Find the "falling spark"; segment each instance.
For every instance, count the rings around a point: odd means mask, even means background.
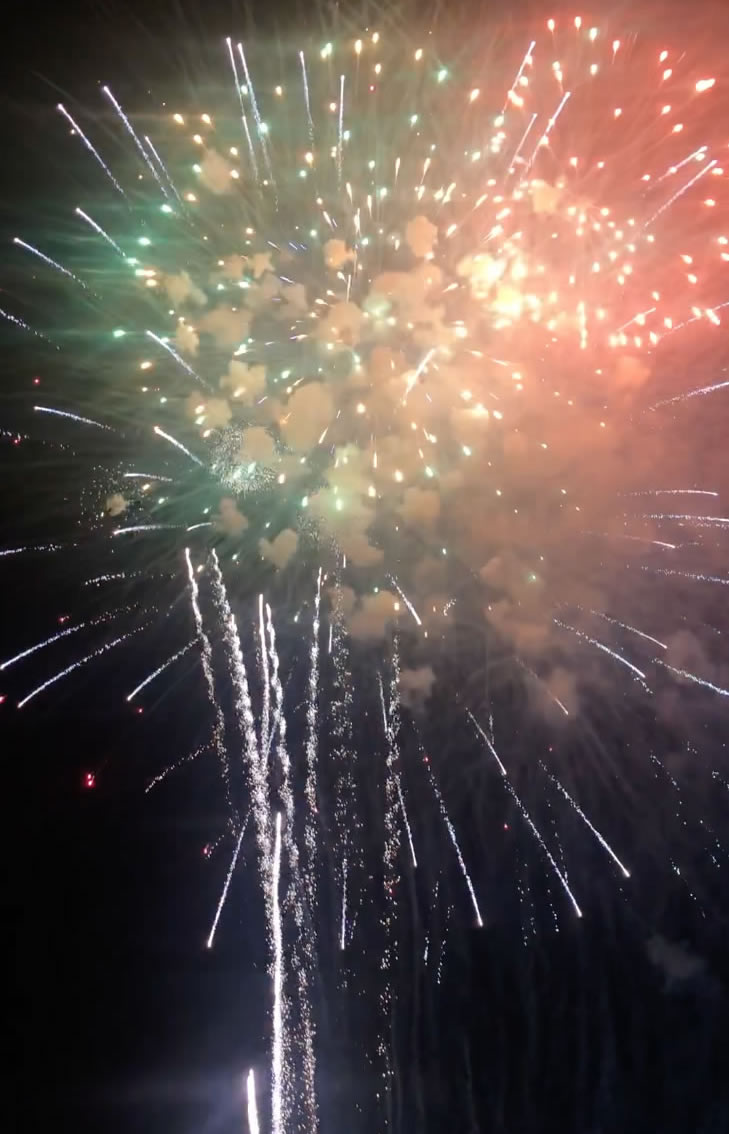
[[[577,803],[557,778],[548,770],[544,764],[540,760],[540,765],[551,780],[585,823],[599,842],[615,862],[623,874],[625,878],[630,878],[630,873],[612,849],[601,833],[597,830]]]
[[[211,389],[209,383],[199,376],[191,366],[176,352],[172,346],[150,330],[146,330],[145,334],[160,346],[192,377],[201,385],[207,389]]]
[[[158,173],[147,152],[143,144],[136,133],[131,123],[111,91],[108,86],[103,86],[102,91],[107,97],[114,107],[117,113],[134,142],[140,154],[156,181],[165,197],[169,197],[167,191],[160,178]]]
[[[209,702],[213,710],[214,718],[213,738],[221,769],[224,788],[229,811],[229,824],[234,825],[236,813],[231,796],[229,761],[224,739],[225,733],[225,723],[223,713],[216,696],[212,657],[212,649],[209,637],[205,632],[199,602],[199,588],[193,567],[189,548],[185,548],[185,560],[187,566],[191,597],[191,602],[197,637],[201,645],[201,660],[207,688]]]
[[[721,696],[729,697],[729,690],[723,688],[682,669],[672,666],[657,658],[653,661],[677,676],[690,681],[698,685],[708,689]]]
[[[70,124],[72,128],[82,141],[104,171],[118,192],[126,199],[126,194],[114,176],[97,151],[82,130],[62,104],[58,103],[57,108]]]
[[[260,1130],[256,1098],[254,1069],[250,1069],[247,1078],[247,1113],[249,1130],[249,1134],[260,1134]]]
[[[204,462],[196,456],[179,441],[163,430],[158,426],[154,426],[154,433],[161,437],[180,450],[194,462],[202,467]]]
[[[17,662],[43,648],[52,644],[61,639],[76,633],[93,623],[83,622],[77,625],[64,629],[24,650],[0,664],[0,671],[3,671]]]
[[[654,404],[653,409],[678,402],[688,400],[698,396],[704,396],[725,388],[729,387],[729,381],[723,381],[698,388],[660,401]]]
[[[645,680],[647,675],[616,651],[612,649],[605,644],[593,638],[581,631],[554,618],[553,622],[561,628],[573,633],[577,636],[613,658],[632,672],[648,692],[650,692]]]
[[[185,764],[189,763],[196,759],[205,752],[207,752],[210,746],[209,742],[205,742],[166,767],[159,773],[152,778],[145,789],[145,794],[161,783],[173,772]]]
[[[109,642],[99,647],[93,652],[74,662],[58,673],[49,678],[18,702],[18,709],[22,708],[38,695],[63,678],[87,664],[95,660],[115,647],[145,629],[146,625],[120,636]]]
[[[50,407],[38,406],[33,407],[34,412],[49,414],[55,416],[69,419],[81,424],[90,425],[105,431],[114,432],[110,427],[93,419],[87,418],[71,412],[65,411]]]
[[[406,594],[402,590],[394,576],[390,575],[389,577],[418,626],[422,626],[422,621]]]
[[[299,50],[299,56],[301,65],[303,85],[310,140],[313,147],[314,139],[314,125],[311,112],[309,88],[307,75],[305,58],[303,50]]]
[[[158,676],[164,672],[176,661],[190,650],[196,643],[198,639],[192,639],[183,647],[170,657],[138,684],[126,698],[127,702],[131,702],[136,696],[140,692]]]
[[[238,858],[242,842],[245,832],[250,814],[250,809],[243,823],[235,847],[234,852],[216,910],[211,929],[206,942],[206,948],[211,949],[213,944],[218,924],[227,896],[229,888]]]
[[[464,877],[476,918],[476,924],[480,929],[484,926],[472,881],[466,867],[453,825],[448,814],[446,807],[429,762],[426,756],[425,763],[430,783],[437,800],[440,812],[447,829],[458,860],[459,866]]]
[[[667,649],[667,645],[654,637],[628,624],[626,624],[602,612],[591,610],[590,613],[608,622],[634,634],[658,646],[663,649]]]
[[[347,860],[345,856],[343,861],[342,874],[342,896],[341,917],[340,940],[340,949],[344,951],[346,944],[346,924],[347,902]]]
[[[275,821],[275,834],[272,867],[272,884],[271,888],[272,902],[273,956],[272,962],[273,1002],[272,1083],[271,1087],[272,1111],[272,1134],[283,1134],[283,1021],[284,1017],[283,998],[283,942],[280,899],[281,837],[281,828],[282,816],[278,811]]]
[[[549,861],[572,905],[577,916],[582,918],[582,912],[570,887],[565,876],[559,868],[556,861],[508,777],[506,771],[493,746],[473,716],[468,709],[468,715],[477,728],[481,736],[486,742],[489,751],[495,759],[503,775],[506,787]]]
[[[79,207],[77,207],[74,212],[79,216],[111,246],[125,261],[126,257],[119,245],[113,239],[101,226]]]

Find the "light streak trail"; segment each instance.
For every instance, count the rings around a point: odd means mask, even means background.
[[[411,855],[412,864],[415,869],[418,865],[414,845],[403,793],[400,775],[398,773],[397,782],[397,787],[399,802],[408,839]]]
[[[161,169],[170,187],[180,203],[182,205],[182,199],[176,187],[173,182],[168,170],[166,166],[150,138],[144,134],[144,141],[153,155]]]
[[[189,548],[184,549],[191,595],[191,601],[197,637],[201,644],[201,661],[207,688],[208,698],[214,714],[213,738],[221,768],[225,794],[230,813],[229,824],[234,827],[237,814],[232,799],[230,781],[230,767],[224,739],[225,735],[225,723],[223,713],[215,694],[215,686],[212,662],[212,649],[209,637],[205,632],[199,602],[199,589],[193,567]]]
[[[271,891],[273,954],[272,965],[273,997],[273,1009],[272,1028],[273,1032],[271,1086],[272,1134],[283,1134],[283,1072],[284,1014],[283,997],[284,993],[283,952],[283,942],[279,888],[280,884],[281,850],[281,813],[277,812],[275,822],[275,834],[272,867],[272,882]]]
[[[111,181],[117,191],[127,200],[126,194],[112,173],[90,141],[63,105],[64,104],[58,103],[57,108],[70,124],[72,128],[81,139],[86,147],[96,160]]]
[[[713,576],[709,576],[699,573],[695,573],[687,572],[675,569],[661,568],[650,568],[644,565],[640,565],[642,570],[653,574],[660,574],[666,576],[673,576],[685,578],[697,581],[715,583],[723,585],[729,585],[729,579]]]
[[[229,603],[217,553],[214,548],[211,553],[213,597],[223,626],[229,672],[235,695],[235,712],[245,741],[246,761],[248,768],[251,796],[261,863],[262,883],[265,897],[270,870],[271,837],[270,826],[270,809],[265,772],[258,749],[254,717],[246,669],[236,622]]]
[[[253,144],[245,112],[241,87],[239,80],[231,38],[227,37],[226,42],[234,78],[236,92],[238,97],[241,115],[241,119],[244,127],[251,163],[257,183],[260,181],[258,167]]]
[[[88,626],[96,623],[90,623],[84,622],[77,625],[64,629],[49,637],[31,646],[0,664],[0,671],[3,671],[17,662],[43,648],[50,645],[63,638],[74,634]]]
[[[347,901],[347,858],[343,858],[342,879],[342,898],[341,913],[340,936],[340,948],[343,952],[346,947],[346,923]]]
[[[253,1069],[250,1069],[247,1078],[247,1114],[249,1130],[249,1134],[260,1134],[260,1129],[256,1098],[255,1078]]]
[[[647,228],[664,212],[690,188],[715,166],[717,165],[717,159],[713,159],[692,178],[680,189],[675,192],[645,223],[643,227]]]
[[[207,390],[211,390],[210,384],[199,375],[178,353],[170,344],[166,342],[149,329],[146,329],[145,334],[158,344],[163,349],[192,377],[202,386]]]
[[[617,652],[598,640],[593,638],[574,627],[568,625],[555,618],[552,621],[561,628],[573,633],[579,638],[587,642],[603,652],[607,654],[624,666],[633,673],[648,692],[651,692],[646,682],[646,674],[636,666],[630,662]]]
[[[299,50],[299,56],[301,65],[305,104],[309,129],[310,140],[313,147],[314,139],[314,125],[311,112],[310,97],[305,58],[303,50]]]
[[[549,778],[568,801],[580,817],[592,832],[600,844],[607,852],[617,865],[623,874],[625,878],[630,878],[631,874],[618,857],[610,846],[608,842],[591,822],[579,805],[561,783],[558,778],[551,773],[541,760],[540,765]]]
[[[558,867],[557,863],[538,829],[535,825],[527,809],[510,781],[506,770],[497,753],[495,748],[471,712],[467,709],[467,714],[486,743],[488,750],[497,763],[502,773],[506,787],[549,861],[569,899],[577,916],[582,918],[582,912],[571,889],[565,877]]]
[[[200,466],[204,466],[204,462],[196,456],[179,441],[163,430],[158,426],[154,426],[154,433],[161,437],[180,450],[194,462]]]
[[[244,72],[249,95],[250,95],[254,118],[266,165],[271,181],[275,188],[275,179],[266,137],[266,132],[259,111],[254,87],[250,76],[242,42],[238,42],[237,46]]]
[[[667,645],[656,638],[632,626],[610,616],[605,613],[590,609],[590,613],[608,622],[634,634],[658,646],[663,649],[667,649]]]
[[[340,90],[338,114],[338,134],[337,157],[337,162],[338,182],[341,188],[342,174],[343,142],[343,120],[344,96],[345,74],[340,74]]]
[[[33,406],[34,412],[38,412],[69,419],[81,424],[90,425],[105,431],[114,432],[112,428],[93,419],[81,416],[72,412],[60,410],[52,407],[38,406]]]
[[[660,401],[654,404],[651,408],[654,409],[677,402],[691,399],[698,396],[705,396],[719,390],[729,387],[729,381],[723,381],[698,388]]]
[[[114,529],[111,534],[115,537],[120,535],[144,532],[160,531],[179,530],[181,525],[159,524],[140,524]]]
[[[168,669],[172,664],[186,653],[197,643],[198,639],[196,638],[190,641],[183,647],[165,661],[156,669],[146,677],[138,684],[126,698],[127,702],[131,702],[136,696],[140,692],[158,676]]]
[[[318,573],[309,661],[309,677],[308,698],[306,714],[307,726],[305,745],[306,761],[305,796],[307,805],[305,814],[304,841],[306,855],[305,880],[313,934],[315,934],[317,902],[317,828],[318,814],[317,789],[318,719],[319,652],[320,611],[322,570],[320,566]]]
[[[729,690],[720,687],[709,681],[682,669],[672,666],[665,662],[657,658],[653,661],[677,676],[690,681],[711,691],[721,696],[729,697]]]
[[[74,662],[58,673],[49,678],[18,702],[18,709],[22,708],[38,695],[66,676],[92,661],[100,657],[118,645],[145,629],[148,624],[120,636],[110,642],[99,647],[93,652]]]
[[[439,809],[455,851],[460,868],[467,886],[469,894],[476,918],[477,927],[482,928],[484,924],[476,896],[474,887],[466,866],[453,825],[448,814],[446,807],[427,756],[425,756],[425,763],[430,783],[438,803]]]
[[[50,340],[43,333],[36,330],[22,319],[0,308],[0,316],[9,322],[20,328],[29,332],[36,337],[50,343]],[[52,343],[58,351],[59,347]]]
[[[63,544],[49,544],[45,545],[30,545],[14,548],[0,549],[0,557],[2,557],[30,552],[51,552],[65,549]]]
[[[169,774],[185,764],[194,760],[208,750],[211,742],[207,741],[194,749],[166,767],[163,771],[154,776],[145,788],[145,794],[152,790],[153,788],[166,779]]]
[[[243,823],[240,832],[217,907],[211,929],[206,942],[206,948],[211,949],[213,944],[218,924],[227,895],[238,857],[250,814],[249,810]]]
[[[419,627],[422,626],[422,621],[406,594],[402,590],[394,576],[390,575],[389,577],[416,623]]]
[[[260,728],[261,732],[261,749],[264,760],[267,760],[269,748],[269,739],[271,720],[269,661],[265,632],[263,595],[259,594],[259,656],[262,674],[262,699],[263,703]]]
[[[534,680],[547,694],[550,698],[561,710],[566,716],[570,715],[568,710],[559,698],[555,696],[544,681],[521,659],[517,658],[517,664],[531,676]]]
[[[160,482],[173,483],[173,478],[157,474],[152,474],[137,472],[127,472],[122,475],[126,479],[135,479],[152,480]]]
[[[160,178],[158,173],[145,148],[135,131],[131,123],[111,91],[108,86],[103,86],[102,91],[113,105],[117,113],[134,142],[145,163],[149,169],[163,194],[166,198],[169,196],[165,187]]]
[[[76,207],[75,214],[79,216],[111,246],[122,258],[126,260],[126,256],[120,247],[106,231],[101,226],[79,207]]]

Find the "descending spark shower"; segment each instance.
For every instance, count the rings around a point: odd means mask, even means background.
[[[220,48],[229,81],[204,85],[211,103],[136,112],[133,97],[103,86],[104,130],[88,106],[57,109],[89,198],[74,209],[86,242],[50,249],[31,230],[16,238],[14,253],[58,289],[59,307],[77,302],[113,376],[74,382],[83,365],[64,345],[64,382],[48,380],[33,425],[89,472],[80,495],[94,547],[113,548],[113,567],[81,581],[104,595],[144,587],[144,620],[135,603],[88,616],[36,643],[16,643],[0,671],[84,640],[74,657],[17,698],[22,707],[79,669],[139,639],[163,612],[169,649],[125,697],[138,702],[149,685],[203,670],[210,739],[151,776],[148,792],[182,765],[213,753],[221,775],[230,855],[207,946],[222,934],[239,863],[258,861],[271,983],[270,1109],[259,1118],[253,1070],[246,1081],[250,1131],[318,1130],[317,993],[319,955],[333,947],[339,988],[349,985],[356,946],[377,949],[376,1027],[366,1057],[377,1076],[380,1123],[391,1127],[395,1052],[391,1049],[402,903],[415,902],[425,966],[441,932],[437,983],[455,919],[484,932],[503,906],[504,874],[490,871],[450,766],[467,752],[499,796],[505,817],[544,871],[539,886],[558,920],[587,915],[597,876],[629,902],[637,871],[635,847],[614,847],[626,824],[589,814],[601,779],[558,761],[560,744],[594,752],[601,701],[629,716],[637,705],[687,750],[690,723],[729,696],[721,677],[720,632],[709,624],[728,522],[719,511],[725,473],[710,414],[728,397],[718,336],[729,293],[724,89],[699,51],[576,19],[549,22],[522,40],[487,27],[468,50],[400,30],[264,51],[229,38]],[[452,888],[444,927],[398,883],[416,870],[431,895]],[[513,697],[555,742],[528,758],[519,744]],[[39,537],[2,555],[79,559],[79,547]],[[3,310],[10,334],[55,347],[58,333]],[[187,613],[156,607],[158,578],[178,580]],[[443,861],[433,862],[418,841],[427,823],[439,830]],[[560,825],[590,864],[567,863]],[[88,634],[112,619],[127,626],[91,644]],[[377,934],[363,930],[365,901],[377,908]],[[439,714],[457,741],[435,743]],[[625,760],[611,769],[618,784],[632,773]],[[104,135],[116,128],[114,153],[106,156]],[[150,574],[143,549],[158,548]],[[303,719],[292,702],[304,687]]]

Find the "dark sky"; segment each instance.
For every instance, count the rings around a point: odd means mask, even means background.
[[[207,738],[207,706],[196,662],[189,658],[138,715],[123,696],[166,650],[159,639],[101,662],[20,715],[13,706],[23,686],[14,676],[0,687],[0,752],[3,763],[4,904],[9,1002],[3,1129],[150,1134],[226,1134],[245,1129],[244,1075],[253,1066],[266,1092],[269,1039],[266,954],[252,840],[246,839],[213,952],[203,947],[231,854],[221,796],[212,756],[204,755],[147,796],[143,790],[153,774]],[[641,837],[634,891],[602,881],[586,893],[583,923],[570,918],[531,841],[496,781],[473,768],[444,767],[444,785],[462,822],[464,850],[475,867],[477,887],[500,913],[478,933],[413,744],[404,754],[417,845],[426,847],[426,882],[402,858],[400,951],[396,969],[394,1130],[405,1132],[632,1134],[729,1131],[729,1076],[725,874],[697,866],[706,844],[695,817],[706,815],[720,835],[728,813],[722,800],[686,797],[691,829],[667,792]],[[49,116],[59,88],[83,99],[101,79],[131,85],[184,72],[193,85],[221,34],[247,26],[243,9],[138,4],[14,5],[5,28],[1,94],[3,239],[22,216],[27,234],[53,212],[45,173]],[[366,1058],[376,1040],[377,906],[363,907],[360,946],[344,980],[329,933],[316,984],[322,1131],[383,1129],[375,1073]],[[3,657],[36,640],[80,599],[76,570],[48,558],[0,563],[0,639]],[[2,545],[17,545],[39,528],[53,460],[31,445],[22,461],[4,443],[0,451]],[[2,336],[0,427],[25,427],[32,377],[48,360]],[[472,643],[466,643],[444,692],[423,727],[433,752],[441,745],[470,760],[453,735],[448,703],[463,689]],[[627,742],[607,710],[593,721],[606,766],[624,768],[649,735],[649,725],[633,720]],[[358,708],[357,735],[366,816],[382,785],[368,768],[373,709]],[[549,738],[538,722],[531,731],[513,704],[516,759],[548,748]],[[576,826],[565,846],[578,848],[575,875],[590,880],[595,853]],[[539,928],[534,936],[517,894],[515,868],[530,882]],[[256,26],[287,25],[291,8],[256,4]],[[380,833],[374,820],[364,837],[365,859],[376,875]],[[62,537],[70,524],[58,503],[41,527]],[[676,883],[672,854],[692,865],[691,888]],[[647,772],[630,786],[643,797],[656,786]],[[614,832],[629,832],[634,814],[627,803]],[[723,735],[713,721],[704,742],[719,751]],[[105,564],[90,548],[83,567],[90,574]],[[296,642],[283,635],[282,650],[296,661]],[[304,737],[301,721],[293,723],[293,744]],[[63,175],[55,148],[50,165]],[[504,832],[503,854],[492,831]],[[432,952],[423,962],[425,934]]]

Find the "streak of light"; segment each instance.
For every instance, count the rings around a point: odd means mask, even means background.
[[[625,878],[630,878],[630,873],[610,846],[608,842],[591,822],[579,805],[561,783],[558,778],[551,773],[540,760],[541,766],[549,778],[568,801],[580,817],[592,832],[599,842],[618,866]]]
[[[154,433],[167,441],[182,452],[198,465],[203,466],[203,461],[192,453],[185,445],[163,430],[158,426],[154,426]]]
[[[110,426],[101,423],[95,420],[67,411],[60,410],[52,407],[38,406],[33,407],[34,412],[44,413],[60,417],[69,419],[81,424],[87,424],[106,431],[113,432]]]
[[[176,661],[190,650],[196,643],[198,639],[196,638],[190,641],[183,647],[167,659],[156,669],[146,677],[138,684],[126,698],[127,702],[131,702],[137,694],[149,684],[158,676],[164,672]]]
[[[72,128],[104,171],[118,192],[126,199],[126,194],[117,180],[111,171],[80,127],[61,103],[58,103],[57,108],[70,124]]]
[[[250,814],[249,810],[243,823],[235,847],[234,852],[215,913],[213,922],[206,943],[206,948],[211,949],[213,944],[217,928],[226,899],[237,861]]]
[[[74,662],[58,673],[49,678],[24,697],[18,704],[19,709],[23,707],[38,695],[63,678],[89,663],[95,660],[115,647],[143,630],[147,626],[142,626],[134,630],[122,635],[103,645],[84,657]]]

